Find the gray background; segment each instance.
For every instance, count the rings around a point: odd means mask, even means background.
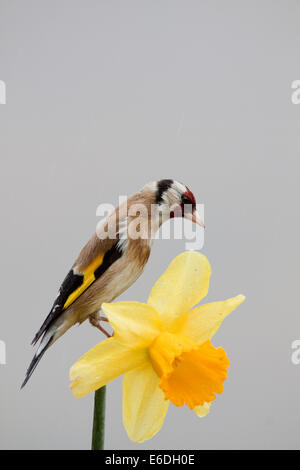
[[[7,344],[7,366],[0,366],[0,447],[10,449],[84,449],[90,446],[92,411],[92,396],[76,400],[68,388],[68,372],[71,364],[101,339],[100,333],[87,324],[72,329],[46,354],[26,388],[20,393],[19,388],[32,355],[30,340],[48,312],[60,284],[80,249],[95,229],[97,205],[103,202],[117,203],[119,194],[132,194],[147,182],[164,177],[175,178],[187,184],[205,207],[206,234],[203,252],[209,257],[213,271],[208,301],[219,300],[241,293],[246,294],[247,300],[225,323],[214,339],[214,344],[225,348],[232,363],[223,395],[218,397],[209,416],[201,420],[186,409],[170,407],[164,426],[156,437],[140,446],[129,442],[121,421],[121,379],[108,386],[106,448],[157,449],[300,448],[299,368],[291,363],[291,342],[300,337],[299,306],[299,136],[300,106],[291,104],[291,81],[299,79],[300,5],[299,0],[279,1],[158,1],[0,0],[0,78],[7,83],[7,105],[0,105],[1,205],[1,299],[0,338]],[[144,274],[121,298],[145,301],[152,285],[174,256],[186,249],[184,240],[157,240]]]

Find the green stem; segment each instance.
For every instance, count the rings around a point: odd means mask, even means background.
[[[96,391],[94,395],[94,416],[93,421],[92,444],[92,450],[104,450],[105,422],[105,412],[106,390],[105,386]]]

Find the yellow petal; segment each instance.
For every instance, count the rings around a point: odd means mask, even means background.
[[[143,348],[148,346],[160,332],[161,325],[161,321],[159,316],[155,309],[149,305],[137,302],[118,302],[114,303],[106,303],[102,304],[102,310],[107,316],[114,330],[114,338],[120,343],[131,348]]]
[[[209,279],[211,274],[211,270],[209,262],[203,254],[195,251],[188,251],[179,255],[175,258],[162,276],[158,280],[152,289],[148,300],[148,304],[154,307],[160,315],[162,315],[165,321],[168,322],[185,313],[202,299],[207,294],[209,286]]]
[[[158,386],[159,380],[150,363],[145,365],[125,374],[123,384],[123,421],[128,435],[131,440],[135,442],[142,442],[154,436],[159,431],[162,426],[168,409],[169,401],[165,400],[163,392]]]
[[[147,359],[147,354],[145,350],[133,351],[117,342],[114,338],[109,338],[94,347],[78,360],[70,369],[70,380],[75,382],[71,383],[71,388],[76,398],[81,397],[96,390],[105,385],[119,376],[128,371],[143,364]]]
[[[195,412],[198,417],[204,417],[209,413],[210,409],[210,403],[205,402],[202,406],[196,406],[193,411]]]
[[[196,307],[187,313],[186,319],[182,326],[180,333],[190,338],[199,344],[211,338],[217,331],[225,318],[246,299],[242,294],[226,300],[207,304]]]

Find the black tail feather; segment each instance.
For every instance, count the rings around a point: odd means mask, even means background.
[[[52,310],[49,315],[47,317],[39,330],[36,334],[31,343],[31,345],[35,346],[36,344],[46,331],[53,319],[52,318]]]
[[[22,384],[21,389],[25,386],[35,369],[45,352],[49,346],[52,340],[54,335],[52,335],[45,344],[39,353],[36,353],[31,362],[26,373],[25,379],[23,383]]]

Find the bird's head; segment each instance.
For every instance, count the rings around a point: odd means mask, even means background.
[[[177,181],[170,179],[163,179],[146,185],[145,189],[149,190],[153,193],[154,202],[161,216],[161,224],[170,218],[179,217],[183,217],[199,225],[204,228],[204,223],[200,218],[196,208],[196,201],[194,195],[187,186]]]

